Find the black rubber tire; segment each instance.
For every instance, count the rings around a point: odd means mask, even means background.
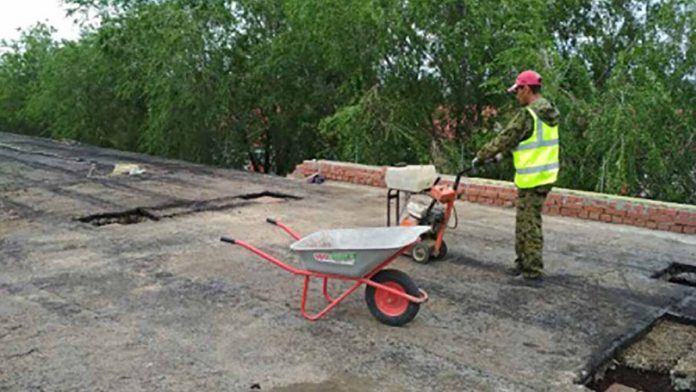
[[[365,298],[368,308],[374,317],[384,324],[391,326],[402,326],[411,321],[417,314],[420,308],[420,304],[414,303],[409,301],[405,310],[400,315],[388,315],[380,310],[376,302],[376,296],[378,289],[368,285],[365,290]],[[371,280],[375,282],[385,284],[391,282],[398,284],[409,294],[416,297],[420,297],[420,292],[418,288],[411,278],[406,273],[393,269],[385,269],[373,276]]]
[[[425,241],[418,243],[414,245],[411,251],[411,256],[415,262],[423,264],[427,264],[430,260],[432,250],[430,245]]]
[[[440,251],[438,255],[436,257],[433,253],[433,255],[431,255],[432,260],[440,260],[446,257],[448,250],[447,243],[443,240],[441,244]],[[434,249],[433,247],[433,251],[434,253]]]

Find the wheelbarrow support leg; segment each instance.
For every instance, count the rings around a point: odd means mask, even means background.
[[[325,277],[323,279],[323,294],[324,296],[328,302],[332,302],[333,300],[331,296],[329,295],[328,290],[328,279],[329,278]]]
[[[349,288],[338,297],[329,303],[325,308],[315,315],[311,315],[306,312],[306,302],[308,290],[310,282],[310,276],[306,275],[304,278],[304,284],[301,302],[301,311],[304,317],[310,321],[314,321],[320,318],[333,308],[339,303],[363,284],[362,280],[357,281]]]

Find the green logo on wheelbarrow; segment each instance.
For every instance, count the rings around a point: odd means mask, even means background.
[[[319,262],[338,264],[345,265],[354,265],[356,257],[356,252],[334,252],[330,253],[324,252],[319,253],[314,253],[313,256],[316,261]]]

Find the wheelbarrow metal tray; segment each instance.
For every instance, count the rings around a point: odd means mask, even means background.
[[[313,233],[299,240],[291,245],[291,249],[300,257],[305,268],[310,271],[353,277],[362,277],[393,255],[401,249],[417,241],[422,234],[430,230],[430,226],[398,226],[394,227],[378,227],[324,230]]]

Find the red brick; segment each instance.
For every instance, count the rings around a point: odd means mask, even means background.
[[[615,209],[620,211],[624,211],[628,212],[630,210],[631,204],[625,202],[621,202],[616,204]]]
[[[674,208],[658,208],[657,210],[660,214],[670,216],[677,216],[677,211],[674,210]]]
[[[643,207],[645,206],[641,204],[631,204],[628,208],[629,210],[639,214],[646,213],[647,213],[647,208]]]
[[[686,234],[696,234],[696,226],[691,226],[693,227],[683,227],[683,232]]]
[[[479,195],[481,192],[481,191],[478,187],[472,186],[468,188],[466,192],[468,195],[475,196]]]
[[[478,201],[478,197],[479,196],[475,195],[468,194],[466,197],[467,200],[471,202],[476,202]]]
[[[644,215],[635,213],[630,213],[626,216],[629,218],[636,220],[642,220],[646,217]]]
[[[592,211],[590,212],[589,213],[589,218],[593,220],[599,220],[600,218],[600,214],[601,213]]]
[[[648,205],[644,206],[644,212],[645,212],[649,215],[660,215],[664,212],[662,212],[663,208],[658,205],[660,204],[656,205]]]
[[[490,190],[487,189],[486,191],[482,192],[482,196],[487,198],[491,198],[493,199],[497,198],[497,192]]]
[[[652,207],[651,206],[648,210],[648,215],[652,217],[653,216],[662,215],[661,210],[660,208]]]
[[[517,197],[517,195],[513,193],[502,193],[498,195],[499,198],[506,201],[511,201],[516,199]]]
[[[674,220],[673,218],[667,215],[661,214],[657,215],[654,215],[650,217],[650,218],[656,222],[673,222]]]
[[[623,218],[622,218],[618,216],[613,216],[612,218],[612,222],[614,223],[618,223],[620,224],[624,222]]]
[[[547,210],[547,214],[552,215],[559,215],[560,213],[560,208],[556,206],[552,206],[554,207],[549,207]]]
[[[604,210],[606,211],[605,212],[613,216],[620,216],[622,217],[626,215],[626,212],[622,210],[618,210],[613,208],[608,208]]]
[[[609,205],[606,201],[600,200],[591,200],[591,201],[589,204],[590,206],[602,208],[602,209],[608,207]]]
[[[657,227],[657,223],[652,221],[648,221],[645,226],[651,229],[656,229]]]
[[[674,221],[679,224],[687,226],[696,226],[696,213],[692,213],[685,211],[678,211],[676,217]]]
[[[589,215],[589,212],[585,210],[583,210],[578,213],[578,217],[584,219],[588,219]]]
[[[574,196],[567,196],[566,199],[566,204],[581,204],[585,201],[584,200],[582,197]]]
[[[662,230],[666,231],[670,230],[670,229],[673,225],[669,223],[658,223],[657,228],[658,230]]]
[[[611,215],[607,214],[601,214],[600,217],[601,220],[605,222],[611,222],[612,218]]]
[[[561,210],[561,215],[564,216],[573,217],[577,217],[578,215],[578,210],[570,209],[566,207],[563,207]]]
[[[561,203],[561,196],[556,194],[551,194],[553,195],[549,195],[547,199],[547,203],[555,204],[556,205],[560,205]]]
[[[669,228],[669,232],[670,231],[677,233],[683,233],[684,231],[684,227],[679,225],[673,225]]]
[[[596,206],[587,206],[584,208],[588,211],[592,213],[593,212],[600,213],[604,212],[604,208]]]

